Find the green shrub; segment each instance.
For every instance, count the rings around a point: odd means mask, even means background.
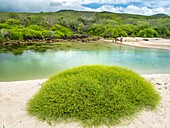
[[[44,27],[42,26],[35,25],[31,25],[27,28],[35,30],[42,31],[44,30]]]
[[[9,19],[5,22],[10,25],[19,25],[20,24],[20,20],[16,19]]]
[[[124,29],[118,28],[117,27],[118,34],[119,32],[119,37],[122,36],[127,37],[128,36],[126,32],[127,31],[122,30]]]
[[[23,21],[22,19],[22,23],[26,25],[26,26],[33,25],[39,25],[43,26],[45,23],[45,21],[43,17],[39,15],[31,15],[25,18],[24,19]]]
[[[159,35],[164,38],[169,37],[168,35],[169,31],[167,27],[165,27],[159,26],[160,27],[156,26],[158,27],[154,27],[154,28]]]
[[[51,123],[54,121],[55,122],[67,120],[68,121],[77,121],[81,123],[84,127],[89,126],[96,126],[105,125],[110,126],[121,122],[122,119],[134,116],[136,112],[146,109],[150,110],[156,108],[156,105],[159,103],[160,97],[153,87],[151,83],[145,80],[137,74],[127,69],[119,67],[111,66],[94,65],[92,66],[84,66],[78,67],[71,69],[66,70],[57,74],[53,76],[47,81],[43,85],[39,92],[30,99],[27,105],[27,110],[29,114],[35,116],[39,119],[47,121]]]
[[[8,29],[13,28],[11,26],[5,23],[1,23],[3,24],[0,24],[0,29]]]
[[[149,24],[149,23],[141,21],[138,21],[138,25],[136,25],[133,33],[136,37],[137,35],[140,31],[151,27]]]
[[[91,35],[99,36],[103,36],[103,34],[105,31],[105,27],[106,26],[97,24],[93,24],[87,29],[87,33]]]
[[[137,36],[144,37],[144,38],[147,37],[153,38],[154,37],[159,37],[159,34],[152,28],[145,28],[147,29],[140,30],[138,34],[137,35]]]
[[[4,41],[3,37],[2,36],[0,32],[0,43],[3,43]]]
[[[23,36],[21,31],[20,33],[20,30],[18,28],[15,28],[7,30],[9,31],[9,38],[12,40],[23,40]]]
[[[63,36],[65,36],[63,35],[65,34],[60,31],[55,31],[55,33],[54,37],[57,38],[61,38]]]
[[[9,30],[11,29],[1,29],[0,31],[1,35],[5,41],[9,39],[9,34],[10,34]]]
[[[50,34],[48,30],[44,30],[42,31],[42,35],[45,39],[46,38],[50,37]]]
[[[73,35],[73,32],[68,28],[62,26],[58,24],[54,25],[51,29],[52,31],[56,31],[54,32],[61,36],[69,36]],[[58,34],[59,33],[61,34]]]
[[[97,36],[108,37],[108,38],[111,37],[115,38],[119,36],[119,32],[118,32],[117,28],[114,27],[109,24],[105,25],[95,24],[91,26],[90,26],[87,31],[88,34]]]
[[[33,32],[34,30],[26,28],[22,29],[21,31],[23,34],[24,38],[34,39],[33,38]]]
[[[33,32],[33,37],[36,38],[40,38],[38,39],[44,38],[42,34],[42,31],[35,30],[31,31]]]
[[[119,27],[127,33],[127,35],[132,36],[132,34],[133,34],[135,30],[135,26],[131,24],[126,24],[122,25]]]
[[[18,14],[19,13],[16,13],[12,12],[8,14],[9,18],[15,19],[19,19],[20,18]]]
[[[44,31],[35,30],[28,28],[23,29],[21,30],[23,34],[24,38],[35,39],[39,38],[38,39],[44,38],[42,32]]]
[[[56,36],[54,31],[48,30],[44,30],[42,33],[44,37],[53,39],[54,37],[55,39],[55,35]]]
[[[101,35],[104,37],[111,37],[115,38],[119,36],[119,34],[117,30],[118,29],[112,28],[107,28]]]
[[[22,40],[23,39],[23,35],[19,32],[11,32],[9,38],[12,40]]]

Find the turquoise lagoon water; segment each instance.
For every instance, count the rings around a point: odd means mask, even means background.
[[[151,49],[131,47],[123,46],[120,50],[120,46],[115,46],[111,49],[91,50],[77,50],[59,51],[49,50],[42,53],[30,51],[26,51],[21,55],[16,56],[11,53],[0,53],[0,81],[10,81],[23,80],[36,79],[47,78],[53,74],[65,69],[81,65],[90,64],[98,64],[113,65],[122,66],[133,70],[141,74],[170,74],[170,50],[165,50]]]

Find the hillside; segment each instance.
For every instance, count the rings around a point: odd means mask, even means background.
[[[70,39],[80,37],[98,37],[113,38],[121,36],[127,37],[125,36],[136,37],[136,36],[143,37],[155,37],[170,38],[170,17],[163,14],[159,14],[152,16],[147,16],[127,14],[122,14],[106,12],[87,12],[67,10],[63,10],[56,12],[51,12],[43,13],[45,12],[37,13],[18,13],[0,12],[0,42],[6,42],[12,40],[21,40],[46,39]]]

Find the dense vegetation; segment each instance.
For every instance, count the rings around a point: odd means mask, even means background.
[[[111,66],[93,65],[91,66],[83,66],[70,69],[64,71],[57,74],[53,76],[47,81],[43,84],[39,92],[30,99],[27,105],[27,109],[30,115],[36,116],[39,119],[44,120],[50,123],[61,121],[77,121],[84,126],[96,126],[105,125],[110,126],[119,123],[126,118],[132,117],[138,112],[144,109],[151,110],[149,109],[154,109],[159,102],[160,98],[158,94],[154,89],[151,83],[145,80],[137,74],[127,69],[119,67]]]
[[[58,11],[60,12],[36,13],[7,13],[0,12],[0,43],[5,41],[16,40],[22,41],[33,40],[49,40],[61,38],[67,39],[70,38],[75,38],[79,36],[85,35],[85,37],[90,36],[105,37],[111,38],[118,37],[121,35],[125,36],[129,36],[136,37],[134,36],[149,37],[157,37],[170,38],[170,17],[165,15],[144,16],[138,15],[122,14],[118,14],[106,12],[100,12],[102,13],[94,12],[89,12],[67,11]]]

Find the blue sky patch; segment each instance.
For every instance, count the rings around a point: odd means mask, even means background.
[[[142,7],[143,6],[143,2],[128,2],[130,3],[120,4],[104,4],[94,3],[86,4],[82,4],[82,6],[90,8],[95,9],[99,8],[104,5],[108,5],[116,7],[120,7],[125,8],[130,5],[139,6],[137,7]]]
[[[95,9],[99,8],[103,5],[105,4],[92,3],[88,4],[82,4],[82,6],[94,9]]]

